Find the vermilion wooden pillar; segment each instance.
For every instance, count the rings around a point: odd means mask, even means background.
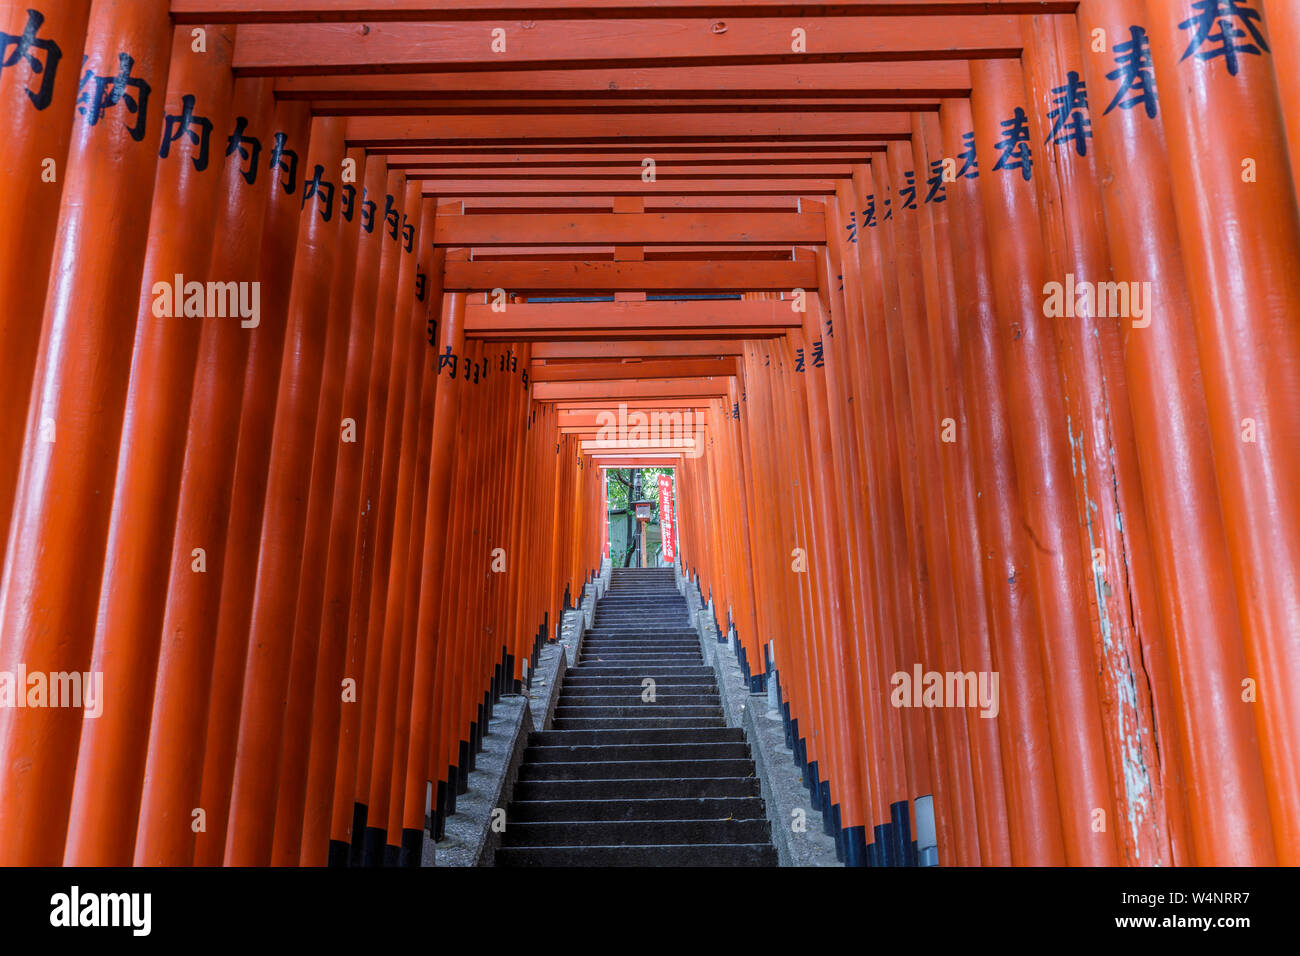
[[[953,182],[945,184],[958,315],[959,381],[965,388],[968,436],[963,447],[969,448],[974,472],[981,552],[985,557],[984,587],[994,661],[999,674],[999,716],[996,723],[1001,738],[1012,858],[1015,865],[1062,865],[1065,859],[1052,750],[1035,590],[1028,574],[1030,539],[1019,517],[1018,484],[1012,450],[1006,380],[998,330],[985,216],[976,181],[983,174],[976,155],[969,100],[945,100],[940,111],[944,155],[958,159]]]
[[[1264,0],[1262,8],[1267,20],[1266,30],[1273,55],[1279,96],[1286,128],[1294,185],[1300,194],[1300,7],[1288,0]]]
[[[409,739],[403,798],[402,866],[419,865],[420,833],[425,829],[426,782],[432,782],[444,792],[434,796],[435,816],[445,800],[446,781],[437,776],[442,769],[429,764],[432,737],[440,730],[435,721],[434,685],[438,651],[443,639],[436,626],[441,613],[451,479],[454,465],[460,393],[449,365],[444,368],[441,356],[462,354],[464,347],[464,293],[450,293],[445,320],[441,306],[432,314],[439,318],[435,347],[428,356],[425,373],[438,381],[431,432],[431,452],[422,535],[418,537],[423,551],[420,567],[419,598]]]
[[[865,598],[862,587],[860,562],[852,558],[857,546],[847,542],[839,517],[860,511],[859,483],[831,482],[829,476],[823,476],[823,504],[832,510],[832,519],[827,526],[829,547],[837,562],[838,584],[831,582],[832,599],[841,602],[841,614],[828,649],[834,682],[832,692],[838,699],[837,730],[841,745],[839,819],[834,825],[845,833],[836,833],[845,865],[866,866],[868,799],[863,742],[867,736],[861,656],[857,640],[865,619]],[[853,436],[856,423],[849,417],[848,384],[843,358],[833,333],[837,325],[842,331],[851,320],[836,282],[844,275],[838,244],[818,258],[820,284],[827,309],[815,317],[820,327],[814,330],[805,325],[814,347],[807,378],[815,400],[824,401],[831,428],[830,439],[837,466],[831,475],[845,476],[859,473]],[[829,243],[837,243],[842,230],[836,208],[828,203],[825,207]]]
[[[856,245],[858,224],[854,199],[837,194],[833,203],[827,203],[827,271],[820,277],[838,314],[825,317],[822,333],[822,352],[843,428],[843,452],[847,463],[840,472],[844,514],[854,516],[843,544],[848,550],[854,601],[851,624],[844,636],[845,681],[851,695],[850,708],[857,711],[858,728],[849,728],[849,746],[854,749],[860,778],[851,785],[860,791],[865,819],[857,825],[865,828],[861,837],[851,833],[845,850],[861,851],[863,859],[846,859],[846,864],[867,865],[875,850],[868,848],[876,834],[874,828],[889,816],[879,776],[881,747],[878,708],[880,688],[888,685],[878,679],[875,651],[879,633],[874,618],[875,595],[871,546],[875,524],[872,472],[863,443],[867,432],[855,333],[864,322]]]
[[[872,537],[877,623],[882,639],[875,644],[883,687],[890,676],[906,666],[898,652],[900,636],[910,626],[911,588],[906,574],[897,557],[907,553],[905,514],[902,504],[891,373],[887,351],[886,305],[879,225],[893,204],[886,204],[884,194],[877,194],[870,165],[859,165],[854,169],[853,194],[860,220],[857,240],[863,321],[861,330],[851,330],[865,388],[862,392],[868,429],[862,455],[867,462],[868,488],[874,487],[878,502]],[[911,746],[911,728],[921,721],[920,714],[878,704],[885,748],[881,755],[883,814],[875,825],[875,865],[903,865],[911,859],[911,834],[894,825],[893,814],[906,812],[912,795],[908,787]],[[928,768],[917,795],[930,792]]]
[[[215,647],[200,803],[207,816],[207,829],[196,835],[195,864],[220,866],[225,854],[226,830],[248,635],[255,584],[272,435],[300,213],[301,167],[305,161],[310,125],[305,104],[284,102],[276,105],[271,138],[262,148],[263,174],[270,179],[258,274],[262,307],[259,325],[249,329],[248,359],[240,419],[239,440],[230,505]]]
[[[398,730],[393,743],[394,752],[388,825],[388,844],[399,848],[397,865],[420,865],[422,844],[418,831],[414,839],[404,833],[403,819],[410,739],[416,722],[428,722],[431,718],[431,701],[415,702],[417,630],[425,552],[425,536],[438,379],[436,328],[442,313],[443,281],[445,273],[445,249],[433,247],[431,241],[435,212],[433,201],[427,198],[422,209],[420,268],[414,316],[418,331],[412,361],[422,365],[417,451],[411,494],[413,498],[407,543],[409,555],[406,577],[402,586],[403,610],[403,653],[396,716]],[[422,780],[428,781],[427,737],[417,763]],[[422,783],[419,807],[422,828],[426,794]]]
[[[0,313],[0,340],[7,344],[5,374],[0,377],[0,568],[2,564],[23,448],[23,438],[40,336],[47,274],[56,234],[69,145],[74,126],[74,101],[77,94],[77,56],[84,44],[91,0],[55,0],[35,9],[29,0],[6,0],[0,7],[0,31],[19,38],[30,32],[39,46],[0,73],[0,112],[7,117],[6,134],[0,141],[0,179],[14,186],[6,200],[6,228],[0,231],[0,301],[7,305]]]
[[[148,231],[147,209],[153,194],[162,112],[157,106],[166,85],[172,33],[166,0],[98,0],[90,12],[84,68],[90,71],[89,89],[98,97],[74,117],[48,287],[0,594],[0,669],[8,671],[85,671],[89,663],[97,606],[97,590],[85,582],[98,580],[103,565],[124,404],[129,375],[133,329],[121,317],[135,314]],[[0,863],[56,865],[62,857],[82,714],[71,708],[5,708],[0,711]],[[131,58],[131,99],[108,105],[103,97],[122,71],[121,55]],[[142,83],[157,94],[142,110]]]
[[[198,807],[225,545],[250,335],[237,317],[205,319],[200,342],[167,591],[134,857],[136,865],[188,865],[193,861],[195,837],[193,810]],[[256,282],[270,178],[247,148],[248,159],[238,150],[225,160],[209,272],[235,282]],[[234,85],[231,126],[243,119],[247,136],[269,140],[273,103],[270,79],[239,79]]]
[[[364,809],[356,801],[358,741],[366,670],[370,583],[375,559],[376,517],[384,450],[385,423],[392,380],[394,313],[401,256],[400,219],[406,180],[403,174],[389,169],[384,189],[374,195],[374,230],[382,238],[378,292],[371,307],[375,310],[374,343],[364,424],[360,492],[348,610],[348,641],[343,680],[348,686],[339,690],[343,705],[338,739],[330,833],[331,862],[360,864],[360,834],[364,832]],[[389,211],[395,211],[398,221],[393,229]],[[349,854],[345,845],[352,845],[355,851]]]
[[[1061,387],[1059,349],[1043,309],[1042,290],[1048,278],[1032,178],[1035,172],[1029,152],[1027,102],[1018,61],[982,61],[972,64],[972,104],[978,153],[983,159],[979,184],[989,229],[995,293],[1008,378],[1012,433],[1023,515],[1033,542],[1031,570],[1037,591],[1048,685],[1051,689],[1049,711],[1068,862],[1078,865],[1113,865],[1117,860],[1114,835],[1116,825],[1095,674],[1097,670],[1088,612],[1088,593],[1079,558],[1077,517],[1073,498],[1068,428]]]
[[[368,599],[365,675],[361,698],[362,710],[358,742],[356,802],[374,810],[375,819],[368,821],[364,834],[363,865],[374,866],[382,865],[387,808],[387,766],[375,773],[376,728],[385,689],[391,687],[396,665],[394,643],[385,641],[385,613],[393,555],[394,525],[401,468],[404,408],[418,399],[418,390],[413,399],[407,387],[411,374],[411,304],[414,293],[416,256],[414,244],[407,245],[404,229],[417,229],[421,199],[419,181],[406,180],[397,196],[391,223],[398,223],[398,242],[401,248],[394,305],[393,354],[385,424],[375,540],[375,562],[369,588]]]
[[[335,205],[338,173],[344,156],[342,118],[314,118],[306,166],[292,288],[276,408],[253,611],[251,618],[225,854],[225,865],[265,865],[270,862],[293,635],[309,496],[301,492],[309,483],[326,335],[324,325],[329,313],[329,296],[344,219]]]
[[[1147,322],[1123,329],[1133,416],[1165,636],[1163,646],[1143,635],[1144,656],[1160,744],[1164,823],[1168,831],[1171,862],[1212,864],[1267,859],[1269,840],[1257,825],[1266,815],[1263,778],[1251,714],[1231,695],[1204,696],[1196,689],[1247,669],[1218,496],[1204,391],[1179,242],[1157,90],[1149,61],[1144,71],[1116,71],[1116,60],[1148,48],[1146,21],[1121,0],[1085,0],[1078,13],[1085,78],[1097,94],[1093,122],[1111,255],[1117,280],[1147,282]],[[1105,51],[1093,50],[1092,35],[1099,28],[1113,39]]]
[[[435,786],[433,813],[434,835],[439,837],[442,821],[453,806],[458,782],[452,769],[456,756],[449,752],[450,723],[449,712],[451,645],[446,623],[450,613],[449,569],[456,567],[448,561],[454,526],[463,510],[462,504],[453,494],[461,464],[460,443],[465,436],[461,428],[464,387],[457,374],[466,356],[464,333],[466,293],[451,293],[446,296],[438,338],[438,357],[433,369],[439,379],[432,448],[431,473],[428,495],[418,631],[422,646],[417,646],[415,700],[421,700],[424,683],[428,683],[432,708],[427,749],[428,776]],[[410,778],[417,765],[419,732],[412,734],[405,792],[404,829],[413,829],[412,793],[418,789],[417,803],[423,801],[423,778],[417,784]],[[421,663],[429,660],[433,675],[427,675]]]
[[[996,671],[991,645],[977,507],[981,493],[975,483],[971,443],[971,409],[967,402],[961,354],[963,327],[959,319],[946,186],[942,181],[944,149],[937,114],[916,112],[912,114],[914,170],[918,188],[917,199],[922,268],[925,279],[933,406],[939,434],[938,447],[958,630],[956,654],[960,671],[989,675]],[[966,717],[981,865],[1007,866],[1011,863],[1006,798],[1003,783],[1003,755],[995,718],[967,702]],[[997,705],[1000,714],[1002,694],[1000,682]],[[963,232],[963,246],[971,239]]]
[[[349,602],[356,543],[372,356],[388,348],[376,334],[377,315],[375,305],[380,277],[380,263],[385,231],[376,228],[375,216],[388,174],[384,159],[372,156],[367,160],[363,184],[357,196],[358,245],[355,280],[349,314],[350,334],[338,423],[336,465],[330,520],[328,555],[323,582],[318,661],[314,684],[310,751],[308,759],[300,857],[301,865],[323,866],[329,859],[331,810],[333,806],[340,723],[344,702],[344,669],[348,643]],[[277,822],[277,848],[281,845]]]
[[[134,350],[119,456],[91,671],[103,674],[104,694],[117,703],[83,727],[64,863],[71,865],[127,865],[132,859],[145,760],[166,592],[158,583],[167,576],[187,434],[188,416],[201,331],[208,318],[177,307],[192,282],[204,297],[213,237],[211,228],[194,228],[196,222],[210,223],[216,215],[221,179],[220,151],[212,151],[209,133],[231,125],[233,29],[224,27],[207,27],[206,52],[193,52],[190,31],[179,29],[174,32],[168,89],[164,105],[163,147],[169,155],[159,162],[150,217],[150,230],[136,316]]]
[[[1188,0],[1149,3],[1150,43],[1159,90],[1177,220],[1201,360],[1220,497],[1244,631],[1249,674],[1223,674],[1222,693],[1234,695],[1251,709],[1261,736],[1264,775],[1279,864],[1300,863],[1300,641],[1300,525],[1300,379],[1300,212],[1282,130],[1283,120],[1266,37],[1260,36],[1255,4],[1243,3],[1222,19],[1210,20]]]
[[[915,520],[926,573],[917,584],[928,596],[932,627],[922,631],[921,655],[917,660],[926,670],[957,671],[959,634],[953,592],[953,568],[947,547],[943,488],[939,452],[944,425],[935,410],[927,313],[929,309],[921,263],[919,210],[925,199],[910,146],[895,142],[888,147],[887,162],[894,193],[893,220],[899,300],[899,343],[903,350],[911,411],[917,490]],[[953,708],[945,708],[935,715],[935,722],[944,724],[936,758],[945,765],[946,787],[951,814],[953,859],[960,865],[975,865],[980,859],[979,835],[975,823],[975,796],[965,715]]]
[[[1077,298],[1062,309],[1050,308],[1061,345],[1062,384],[1067,403],[1077,513],[1080,526],[1079,560],[1090,583],[1089,600],[1095,633],[1108,762],[1112,770],[1117,813],[1127,825],[1111,824],[1122,858],[1130,861],[1168,858],[1168,842],[1149,809],[1163,797],[1152,771],[1158,760],[1152,714],[1131,688],[1145,681],[1139,631],[1156,643],[1163,643],[1151,555],[1120,335],[1121,326],[1138,320],[1122,314],[1123,302],[1104,293],[1091,302]],[[1089,111],[1079,98],[1082,80],[1078,30],[1073,17],[1049,16],[1021,17],[1026,50],[1024,57],[1025,84],[1035,108],[1030,111],[1031,147],[1041,160],[1033,170],[1050,279],[1060,283],[1066,296],[1079,284],[1106,282],[1111,276]]]
[[[325,347],[316,420],[306,521],[284,724],[285,731],[277,793],[272,865],[298,865],[303,827],[307,764],[312,743],[312,718],[317,668],[322,649],[322,630],[337,463],[344,436],[341,412],[349,356],[372,344],[351,341],[360,330],[352,327],[353,293],[362,265],[357,255],[362,228],[358,204],[364,201],[363,191],[367,160],[363,149],[349,148],[343,164],[351,163],[351,182],[345,182],[343,168],[336,179],[340,233],[325,325]],[[377,274],[377,260],[365,262],[371,276]]]
[[[407,209],[414,233],[412,255],[405,257],[399,279],[394,341],[400,341],[406,354],[405,392],[396,435],[398,458],[394,489],[392,524],[388,530],[389,554],[383,604],[372,609],[372,622],[380,625],[371,635],[382,640],[379,687],[374,733],[369,805],[375,814],[368,825],[367,838],[379,841],[375,864],[396,865],[399,845],[386,840],[390,807],[396,715],[401,706],[400,679],[405,630],[403,617],[406,594],[415,465],[418,449],[423,376],[426,369],[427,325],[422,306],[415,301],[416,271],[422,255],[427,269],[432,252],[431,241],[435,204],[432,198],[419,198],[420,183],[408,181]]]
[[[907,311],[900,285],[899,244],[895,236],[901,208],[906,204],[901,182],[895,182],[893,165],[878,154],[871,162],[878,206],[881,283],[884,305],[881,330],[883,359],[888,365],[894,421],[893,436],[897,444],[895,461],[899,476],[906,545],[909,604],[904,611],[909,625],[899,629],[895,638],[898,669],[909,671],[915,664],[936,659],[934,631],[936,626],[930,578],[926,570],[922,495],[916,445],[915,411],[911,402],[906,340],[903,336],[904,320],[917,321]],[[951,785],[946,757],[947,721],[935,715],[932,709],[908,708],[904,721],[910,721],[908,764],[911,798],[931,794],[934,799],[937,841],[941,864],[955,862],[958,850],[949,792]]]

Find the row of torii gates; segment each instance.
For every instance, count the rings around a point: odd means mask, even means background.
[[[777,680],[804,776],[855,861],[898,862],[875,848],[910,840],[909,802],[932,795],[942,864],[1263,864],[1300,862],[1300,17],[1291,0],[444,0],[7,0],[1,3],[0,448],[0,862],[8,864],[323,864],[360,845],[367,862],[418,863],[422,834],[453,809],[495,696],[516,690],[603,557],[603,466],[675,466],[684,564],[735,641],[753,692]],[[896,674],[998,673],[998,715],[898,698]],[[692,434],[644,442],[600,430],[617,411],[696,416]],[[76,672],[86,706],[54,706]]]

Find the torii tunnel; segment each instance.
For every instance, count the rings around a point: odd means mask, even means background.
[[[761,773],[793,776],[843,865],[1045,866],[1297,865],[1300,849],[1300,3],[1280,0],[0,0],[0,865],[416,865],[436,857],[504,701],[538,698],[538,670],[573,626],[631,662],[654,631],[667,667],[698,653],[669,625],[635,620],[668,593],[725,681],[679,692],[718,725],[635,729],[590,701],[590,731],[547,724],[529,748],[570,740],[592,780],[636,775],[651,751],[734,764],[758,745],[712,712],[731,691],[772,717],[783,744]],[[607,469],[671,469],[676,540],[669,571],[610,567]],[[740,819],[686,819],[628,795],[614,841],[711,846]],[[501,838],[597,825],[587,797],[560,824],[519,822]],[[635,673],[587,676],[593,701]]]

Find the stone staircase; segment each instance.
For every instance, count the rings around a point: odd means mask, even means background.
[[[753,764],[742,730],[725,726],[713,670],[704,664],[683,596],[677,592],[671,569],[614,569],[609,590],[597,605],[593,627],[587,631],[578,663],[566,673],[550,731],[531,733],[496,856],[497,866],[774,866],[777,862]]]

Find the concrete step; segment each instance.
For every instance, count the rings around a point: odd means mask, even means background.
[[[705,675],[712,676],[713,669],[704,665],[676,666],[652,665],[648,667],[630,667],[626,665],[595,665],[595,663],[586,663],[581,667],[580,674],[586,678],[635,678],[639,680],[654,678],[657,682],[671,678],[698,678]],[[568,674],[563,678],[568,681]]]
[[[702,664],[703,660],[702,656],[697,649],[693,654],[669,654],[653,655],[612,652],[604,653],[584,653],[579,658],[579,666],[590,664],[610,664],[630,666],[658,665],[662,666],[675,664],[686,665]]]
[[[687,648],[654,649],[648,648],[613,648],[605,649],[583,647],[579,661],[592,656],[604,659],[655,660],[669,661],[674,660],[687,660],[698,661],[702,660],[702,653],[699,646]]]
[[[600,624],[604,619],[634,627],[646,626],[644,624],[676,624],[683,627],[690,627],[690,618],[686,617],[686,607],[661,607],[657,605],[652,606],[648,603],[641,605],[629,605],[625,607],[607,607],[603,605],[596,608],[593,624]]]
[[[530,734],[507,814],[506,830],[496,858],[500,866],[594,866],[777,865],[748,743],[741,729],[726,727],[713,668],[706,666],[685,602],[668,570],[656,577],[645,571],[616,572],[609,592],[597,605],[593,627],[585,633],[578,665],[565,673],[550,730]],[[646,678],[654,680],[655,701],[642,700]]]
[[[688,628],[668,628],[656,630],[645,629],[639,628],[592,628],[585,632],[584,642],[596,639],[616,639],[643,642],[666,640],[674,641],[693,640],[698,644],[699,638],[695,631]]]
[[[645,707],[668,706],[720,706],[720,697],[717,693],[705,694],[670,694],[657,691],[653,700],[643,699],[640,691],[632,691],[599,695],[569,695],[567,691],[561,694],[556,706],[632,706],[641,705]]]
[[[674,729],[678,730],[725,727],[725,721],[721,716],[709,717],[664,717],[652,712],[650,716],[642,716],[618,718],[557,717],[553,720],[552,727],[558,731],[578,730],[587,731]]]
[[[748,844],[770,839],[770,829],[767,820],[709,820],[693,819],[673,820],[558,822],[512,822],[508,814],[502,840],[504,846],[661,846],[671,842],[675,844]]]
[[[778,866],[776,852],[770,843],[752,844],[720,844],[672,845],[633,847],[502,847],[497,853],[497,865],[514,867],[531,866],[614,867],[683,866]]]
[[[674,760],[689,760],[694,761],[724,759],[743,760],[750,755],[745,742],[717,742],[652,744],[643,743],[584,745],[552,745],[530,746],[525,757],[528,761],[538,763],[589,762],[596,764],[615,761],[622,762],[640,762]]]
[[[653,707],[652,716],[674,717],[722,717],[720,705],[694,705],[682,706],[661,704],[649,705],[575,705],[556,703],[555,718],[634,718],[646,715],[646,708]]]
[[[765,807],[762,798],[746,796],[721,797],[637,799],[555,800],[517,801],[510,806],[507,827],[516,822],[603,821],[623,821],[721,819],[748,820],[765,819]]]
[[[699,649],[699,639],[693,635],[665,635],[641,637],[617,637],[611,633],[593,633],[589,631],[581,642],[584,648],[646,648],[692,648]]]
[[[533,762],[525,752],[525,761],[520,768],[520,780],[567,780],[624,779],[679,777],[714,777],[745,776],[754,773],[753,762],[747,758],[690,760],[662,760],[591,762]]]
[[[646,729],[554,730],[529,733],[529,746],[544,747],[601,744],[675,744],[725,742],[745,742],[742,729],[725,727],[711,728],[675,729]]]
[[[642,682],[635,679],[624,681],[620,683],[579,678],[566,677],[563,687],[563,693],[567,695],[571,693],[577,696],[605,696],[625,693],[634,693],[639,696],[643,691]],[[655,681],[656,695],[670,694],[711,692],[714,688],[713,683],[700,679],[693,683],[682,681],[665,682]]]
[[[613,641],[603,638],[583,642],[584,652],[636,652],[665,653],[700,653],[701,649],[699,642],[677,639],[658,641]]]
[[[760,793],[759,781],[754,777],[708,778],[533,780],[519,780],[514,791],[514,799],[524,801],[556,801],[622,799],[672,799],[718,797],[758,797]]]

